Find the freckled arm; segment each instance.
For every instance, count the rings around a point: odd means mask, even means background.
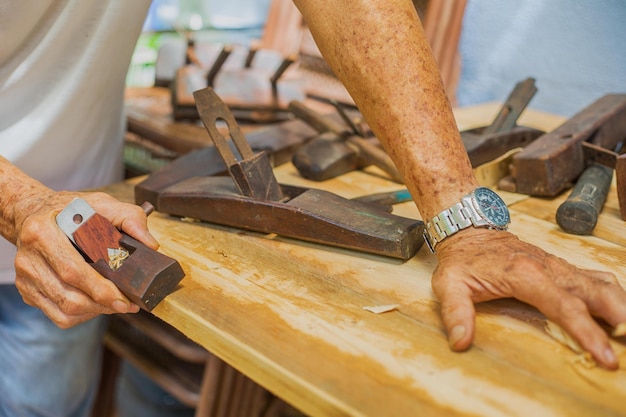
[[[364,117],[398,167],[424,219],[428,219],[457,202],[477,185],[434,59],[411,0],[294,0],[304,17],[323,55],[353,97]]]
[[[44,185],[29,177],[8,161],[4,157],[0,156],[0,188],[2,191],[0,198],[0,235],[15,244],[17,239],[16,223],[22,223],[18,219],[28,214],[28,210],[21,210],[16,208],[19,202],[26,200],[33,196],[41,196],[38,198],[43,198],[52,191],[47,189]]]
[[[456,203],[478,185],[463,145],[432,54],[411,0],[294,0],[304,16],[323,55],[348,89],[369,124],[398,167],[424,219],[429,219]],[[599,317],[614,327],[626,321],[626,293],[613,273],[581,269],[528,243],[522,241],[510,232],[468,227],[437,245],[438,264],[432,275],[433,290],[441,304],[441,312],[451,349],[464,351],[472,344],[475,328],[475,303],[502,298],[515,298],[534,306],[569,333],[602,366],[608,369],[618,369],[619,362],[609,343],[607,335],[592,316]]]

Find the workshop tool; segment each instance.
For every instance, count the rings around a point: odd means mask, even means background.
[[[135,202],[139,204],[147,200],[159,210],[158,203],[158,194],[167,187],[190,177],[197,176],[210,176],[227,174],[227,169],[218,151],[212,142],[201,149],[197,149],[180,156],[139,183],[135,187]],[[302,121],[294,119],[289,121],[269,125],[255,130],[247,134],[248,143],[254,152],[266,151],[273,166],[278,166],[291,161],[293,155],[296,149],[304,143],[316,136],[317,132]],[[146,123],[142,132],[150,138],[157,136],[160,141],[162,136],[170,136],[168,142],[178,139],[177,132],[170,128],[165,128],[159,124],[154,125]],[[207,135],[206,129],[196,126],[200,130],[197,134]],[[210,137],[206,141],[211,141]]]
[[[295,116],[309,124],[320,133],[320,137],[310,141],[298,149],[295,154],[292,162],[304,178],[320,181],[326,180],[351,171],[371,165],[378,167],[383,171],[394,181],[402,183],[401,176],[395,165],[389,156],[379,145],[365,137],[346,114],[341,107],[335,103],[335,107],[343,120],[347,122],[348,128],[326,116],[320,114],[299,101],[291,101],[288,108]]]
[[[473,167],[477,166],[492,160],[512,149],[525,146],[545,132],[535,129],[516,125],[517,120],[536,92],[535,81],[532,77],[517,84],[501,108],[491,125],[460,132]],[[413,200],[410,193],[405,189],[395,191],[373,194],[359,197],[352,200],[382,205],[390,211],[391,205]],[[343,120],[348,124],[352,120],[342,115]],[[357,127],[353,125],[350,129],[357,131]]]
[[[352,200],[363,202],[379,204],[386,205],[392,205],[410,201],[412,200],[412,196],[407,189],[403,189],[394,191],[370,194],[359,197],[353,198]]]
[[[518,119],[536,92],[535,81],[532,77],[517,83],[492,123],[489,126],[466,130],[461,132],[461,136],[473,168],[493,160],[511,150],[517,148],[523,148],[542,135],[543,131],[527,127],[516,125]]]
[[[601,211],[607,198],[612,181],[613,175],[613,169],[607,166],[594,162],[586,168],[578,179],[569,196],[558,208],[556,214],[556,222],[566,232],[579,235],[587,235],[591,234],[597,223]],[[614,151],[619,154],[623,148],[624,142],[619,142]]]
[[[319,140],[313,140],[299,149],[294,156],[293,163],[303,177],[320,181],[340,175],[346,172],[370,165],[377,166],[389,175],[396,182],[403,182],[397,169],[390,158],[381,147],[368,140],[337,103],[332,103],[349,128],[345,128],[327,117],[318,114],[299,102],[291,102],[289,108],[296,117],[306,121],[321,133]],[[532,77],[518,83],[510,94],[491,125],[462,131],[461,136],[473,168],[490,161],[513,149],[526,146],[545,132],[540,130],[516,125],[517,120],[537,90]]]
[[[220,52],[204,77],[204,70],[196,65],[187,65],[178,70],[173,84],[172,97],[173,116],[175,120],[187,119],[195,120],[199,118],[193,99],[193,91],[209,86],[213,88],[227,105],[238,120],[243,120],[262,123],[269,123],[287,120],[290,116],[287,107],[290,100],[303,100],[305,96],[301,80],[293,79],[282,79],[285,73],[297,60],[296,56],[288,56],[283,58],[276,68],[272,71],[254,66],[254,60],[258,53],[254,46],[250,48],[241,68],[224,68],[225,63],[234,50],[231,45],[225,45]]]
[[[369,204],[373,204],[391,213],[393,209],[393,205],[411,201],[413,200],[410,192],[406,189],[402,189],[400,190],[370,194],[358,197],[352,198],[353,201],[356,201]]]
[[[410,258],[421,247],[423,226],[421,221],[393,215],[370,204],[353,201],[322,190],[285,185],[277,182],[265,152],[253,153],[240,130],[233,115],[211,87],[194,92],[199,114],[215,144],[229,172],[230,176],[198,176],[189,178],[165,188],[158,194],[158,210],[177,216],[188,217],[224,225],[267,233],[271,233],[303,240],[404,259]],[[220,130],[215,127],[218,122],[227,124],[237,157]]]
[[[598,218],[607,197],[612,180],[613,174],[613,169],[600,164],[592,164],[582,173],[568,198],[558,208],[556,214],[556,222],[562,229],[568,233],[579,235],[587,235],[591,234],[597,223]]]
[[[107,219],[99,214],[83,199],[76,198],[57,215],[56,220],[58,225],[91,266],[106,278],[112,281],[129,300],[149,312],[166,296],[171,293],[184,276],[184,272],[177,261],[155,250],[148,247],[115,228]],[[146,203],[143,207],[148,215],[154,207]]]
[[[253,153],[245,137],[238,128],[233,128],[236,124],[235,119],[223,102],[217,96],[211,87],[207,89],[194,92],[194,96],[200,117],[215,145],[239,191],[244,196],[260,200],[282,201],[284,197],[275,177],[267,153],[263,152]],[[228,127],[228,133],[239,154],[240,160],[236,157],[226,138],[218,129],[216,124],[220,121],[225,122]]]
[[[499,188],[528,195],[553,197],[569,187],[582,173],[589,164],[597,162],[615,170],[621,216],[626,221],[626,156],[613,151],[619,143],[626,138],[626,94],[610,94],[602,97],[569,119],[553,131],[543,135],[513,157],[512,176],[499,183]]]

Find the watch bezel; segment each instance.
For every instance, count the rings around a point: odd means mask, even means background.
[[[481,218],[485,220],[487,227],[502,230],[506,230],[511,220],[509,211],[507,206],[503,199],[495,192],[489,188],[481,186],[475,189],[471,194],[472,207],[478,212]],[[482,209],[479,199],[480,194],[489,195],[492,201],[497,201],[500,207],[504,208],[505,219],[504,223],[496,220],[487,212]],[[474,226],[480,226],[478,223]]]
[[[489,188],[480,186],[462,198],[460,202],[441,212],[426,222],[423,233],[425,242],[432,253],[436,253],[435,247],[443,240],[459,231],[471,226],[479,228],[485,228],[506,231],[511,221],[510,213],[506,204],[502,198],[495,192]],[[477,196],[484,192],[487,193],[493,201],[497,201],[498,205],[502,207],[505,215],[505,223],[497,222],[493,219],[482,209]],[[449,229],[455,229],[450,232],[446,232]],[[441,224],[446,227],[444,229]]]

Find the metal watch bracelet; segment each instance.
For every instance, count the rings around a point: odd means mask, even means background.
[[[462,201],[443,211],[427,222],[424,231],[424,239],[431,252],[435,253],[434,247],[445,238],[461,230],[473,225],[473,219],[479,220],[479,218],[475,210],[472,206],[470,198],[465,196]]]
[[[473,226],[502,230],[506,230],[510,221],[510,217],[506,205],[498,195],[486,187],[479,187],[462,198],[460,202],[441,212],[426,223],[424,230],[424,239],[431,252],[435,253],[435,246],[447,237],[452,235],[463,229]]]

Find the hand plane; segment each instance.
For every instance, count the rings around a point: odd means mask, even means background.
[[[545,132],[528,127],[516,125],[517,120],[536,92],[535,81],[532,77],[516,84],[491,125],[463,131],[460,134],[473,168],[491,161],[513,149],[525,147]]]
[[[272,233],[293,238],[404,259],[410,259],[423,243],[421,235],[423,222],[393,215],[371,204],[345,199],[332,193],[321,190],[278,184],[266,153],[262,151],[254,154],[238,127],[233,115],[211,87],[194,92],[195,103],[201,118],[227,168],[229,176],[201,176],[191,177],[165,188],[159,193],[157,206],[160,211],[183,217],[188,217],[219,224],[267,233]],[[230,138],[234,144],[234,150],[217,127],[217,123],[226,123]]]
[[[300,102],[292,101],[289,105],[289,110],[298,118],[303,120],[320,132],[320,136],[301,146],[294,155],[293,163],[304,178],[322,181],[350,171],[370,165],[375,165],[387,174],[394,182],[403,183],[401,176],[391,159],[380,146],[371,142],[351,120],[337,103],[333,103],[347,128],[335,122],[329,117],[318,114]],[[512,149],[526,146],[545,132],[536,129],[516,125],[517,120],[537,90],[534,84],[535,79],[529,78],[516,85],[491,125],[462,131],[461,136],[473,168],[497,158]]]
[[[402,178],[397,168],[389,156],[380,145],[375,137],[368,137],[354,122],[339,103],[331,101],[343,121],[347,126],[345,127],[326,115],[322,115],[311,109],[301,102],[295,100],[289,103],[289,109],[297,118],[302,120],[319,132],[319,136],[302,145],[294,154],[292,161],[301,175],[305,178],[317,181],[323,181],[366,166],[372,165],[377,167],[387,174],[392,181],[403,183]]]
[[[626,154],[614,151],[626,137],[626,94],[609,94],[600,98],[552,131],[541,136],[513,158],[512,177],[501,182],[500,188],[515,192],[537,196],[553,197],[568,188],[583,172],[591,164],[598,163],[615,170],[619,203],[622,220],[626,220]]]
[[[189,119],[194,120],[198,119],[198,114],[194,102],[193,91],[208,86],[214,88],[227,104],[237,119],[262,123],[270,123],[288,120],[290,115],[287,109],[288,101],[305,98],[302,81],[297,79],[285,79],[284,74],[296,61],[296,56],[285,56],[272,72],[269,68],[254,65],[255,56],[265,53],[266,57],[275,51],[260,51],[253,46],[249,50],[242,68],[224,68],[227,60],[238,52],[230,45],[225,45],[220,51],[206,74],[204,69],[192,63],[184,66],[177,71],[175,79],[172,85],[172,98],[173,116],[175,120]]]
[[[117,229],[105,218],[97,213],[85,200],[76,198],[56,216],[57,224],[83,256],[101,275],[110,280],[134,303],[149,312],[166,296],[172,291],[184,276],[184,272],[177,261],[146,246]]]

